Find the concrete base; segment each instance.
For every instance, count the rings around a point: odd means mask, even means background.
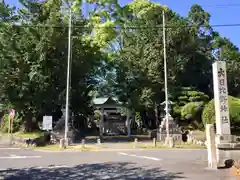
[[[240,151],[239,153],[240,147],[240,143],[221,143],[216,145],[218,149],[217,148],[218,167],[226,167],[228,163],[226,162],[231,161],[239,161],[240,159]]]
[[[174,141],[172,137],[166,137],[165,140],[165,145],[171,148],[175,147],[174,146]]]
[[[238,140],[237,136],[233,135],[220,135],[216,134],[216,138],[215,139],[217,144],[233,143],[237,143],[237,138]]]
[[[64,143],[65,147],[69,146],[70,142],[70,139],[64,139]]]
[[[10,136],[8,138],[8,144],[11,145],[13,144],[13,138],[14,137]]]
[[[216,147],[221,150],[240,150],[240,143],[219,143],[221,144],[217,144]]]
[[[237,136],[231,135],[216,135],[216,139],[217,157],[218,167],[222,167],[226,166],[226,161],[229,160],[239,160],[240,158],[240,154],[238,154],[238,150],[240,150],[240,142],[237,141]]]
[[[65,147],[64,139],[60,139],[59,147],[60,149],[64,149]]]

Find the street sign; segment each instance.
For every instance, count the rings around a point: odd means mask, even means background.
[[[15,110],[13,109],[9,109],[9,115],[8,122],[9,120],[8,127],[8,135],[10,138],[11,133],[12,135],[13,127],[13,122],[15,114]]]
[[[52,130],[52,116],[43,116],[43,128],[41,129],[46,130]]]
[[[11,119],[13,119],[15,115],[15,110],[14,109],[10,109],[9,111],[9,115]]]

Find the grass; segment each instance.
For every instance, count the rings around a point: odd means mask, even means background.
[[[111,149],[111,145],[110,144],[108,148],[108,143],[103,143],[100,145],[90,145],[86,144],[84,148],[80,145],[76,146],[68,146],[68,147],[64,149],[60,149],[59,145],[49,145],[41,147],[32,147],[32,148],[37,150],[54,151],[65,151],[70,150],[75,151],[73,150],[80,151],[91,151],[98,150],[103,148],[105,149],[109,148]],[[141,140],[135,145],[134,141],[128,142],[130,141],[118,143],[120,148],[122,143],[122,147],[124,147],[128,149],[134,148],[143,149],[166,149],[170,148],[166,146],[162,143],[157,141],[156,147],[154,146],[152,141],[141,141]],[[175,145],[173,149],[204,149],[207,147],[201,145],[184,143],[180,142],[175,142]],[[44,133],[42,132],[33,132],[29,133],[21,132],[17,132],[13,134],[13,136],[17,137],[28,138],[32,138],[30,139],[36,138],[42,135]],[[131,136],[133,137],[137,137],[140,139],[145,137],[144,135],[142,136]],[[199,136],[203,136],[203,132],[198,132],[195,134],[199,134]],[[91,137],[87,137],[87,139],[97,138],[95,137],[97,136],[93,136]],[[126,138],[126,136],[121,136],[123,137],[117,137],[120,138]],[[114,137],[108,137],[105,139],[110,139]],[[112,147],[113,148],[118,148],[117,145],[116,147]],[[114,142],[108,142],[111,144]]]
[[[204,146],[194,144],[180,143],[176,143],[174,147],[175,148],[170,148],[166,146],[162,143],[157,143],[157,145],[155,148],[152,143],[148,143],[148,144],[139,142],[135,148],[139,149],[206,149],[206,147]],[[36,150],[51,151],[56,151],[54,152],[61,151],[69,151],[67,150],[74,151],[97,151],[103,148],[103,147],[99,146],[89,145],[85,145],[85,147],[82,147],[82,145],[74,146],[68,146],[68,147],[64,149],[60,149],[59,145],[58,144],[56,145],[49,145],[42,147],[34,147],[32,148]],[[128,143],[129,145],[129,149],[134,148],[134,144],[132,143]],[[108,146],[104,147],[104,148],[108,148],[106,147]]]
[[[28,138],[34,139],[35,138],[39,137],[44,133],[42,132],[15,132],[17,133],[13,133],[13,136],[17,137]]]
[[[28,138],[33,139],[39,137],[44,133],[40,131],[36,132],[26,132],[18,131],[20,132],[16,132],[12,134],[14,137]],[[6,133],[0,132],[0,135],[8,135],[8,133]]]
[[[201,149],[206,149],[206,146],[198,145],[199,144],[194,144],[182,143],[176,142],[174,145],[173,149]],[[163,143],[157,143],[156,146],[153,146],[153,143],[149,144],[151,143],[147,144],[142,144],[142,145],[140,144],[136,146],[136,148],[145,149],[171,149],[173,148],[171,148],[167,146]]]
[[[41,147],[34,147],[32,148],[36,150],[51,151],[97,151],[103,149],[108,149],[108,146],[103,143],[104,144],[98,145],[88,145],[86,144],[83,148],[82,145],[72,146],[68,146],[67,148],[61,149],[60,150],[59,144],[53,145],[49,145]],[[171,149],[162,143],[157,143],[156,147],[153,146],[153,143],[148,143],[138,142],[136,146],[133,146],[136,144],[132,143],[122,143],[126,145],[128,145],[124,148],[129,149],[135,148],[140,149]],[[191,144],[176,142],[174,148],[170,148],[173,149],[206,149],[206,147],[204,146],[199,145],[195,144]],[[118,147],[114,147],[114,148],[118,149]],[[111,149],[111,145],[109,148]]]
[[[78,151],[89,151],[98,150],[98,149],[94,147],[88,146],[85,145],[85,147],[79,146],[81,145],[77,146],[68,146],[67,148],[61,149],[58,144],[54,144],[56,145],[49,145],[41,147],[34,147],[33,149],[37,150],[50,151],[64,151],[71,150],[75,151],[73,150]]]

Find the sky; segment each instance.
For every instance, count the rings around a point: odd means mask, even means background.
[[[168,6],[169,8],[183,16],[187,16],[189,10],[192,5],[193,4],[197,4],[201,5],[204,10],[210,13],[211,17],[211,24],[214,25],[235,24],[240,24],[240,18],[239,20],[240,12],[240,1],[238,0],[228,0],[230,1],[222,0],[169,0],[152,0],[152,2],[157,2]],[[221,35],[228,38],[236,45],[240,48],[240,40],[239,36],[240,32],[240,25],[239,27],[233,26],[232,27],[228,26],[229,27],[215,27],[214,30],[218,31]],[[19,7],[19,5],[18,0],[6,0],[7,3]],[[120,4],[125,4],[130,2],[133,0],[119,0]]]

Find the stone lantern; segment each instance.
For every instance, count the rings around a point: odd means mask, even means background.
[[[174,102],[169,101],[168,105],[168,109],[169,111],[167,112],[168,118],[169,134],[171,138],[172,136],[173,140],[182,140],[182,135],[180,129],[176,123],[175,122],[173,118],[170,113],[172,109],[171,107],[173,103]],[[159,128],[159,132],[157,138],[161,141],[165,139],[167,135],[166,126],[166,116],[165,114],[162,119],[162,121]],[[160,104],[163,105],[165,105],[165,100],[164,102]],[[166,108],[163,109],[166,110]],[[164,113],[166,114],[166,112]]]

